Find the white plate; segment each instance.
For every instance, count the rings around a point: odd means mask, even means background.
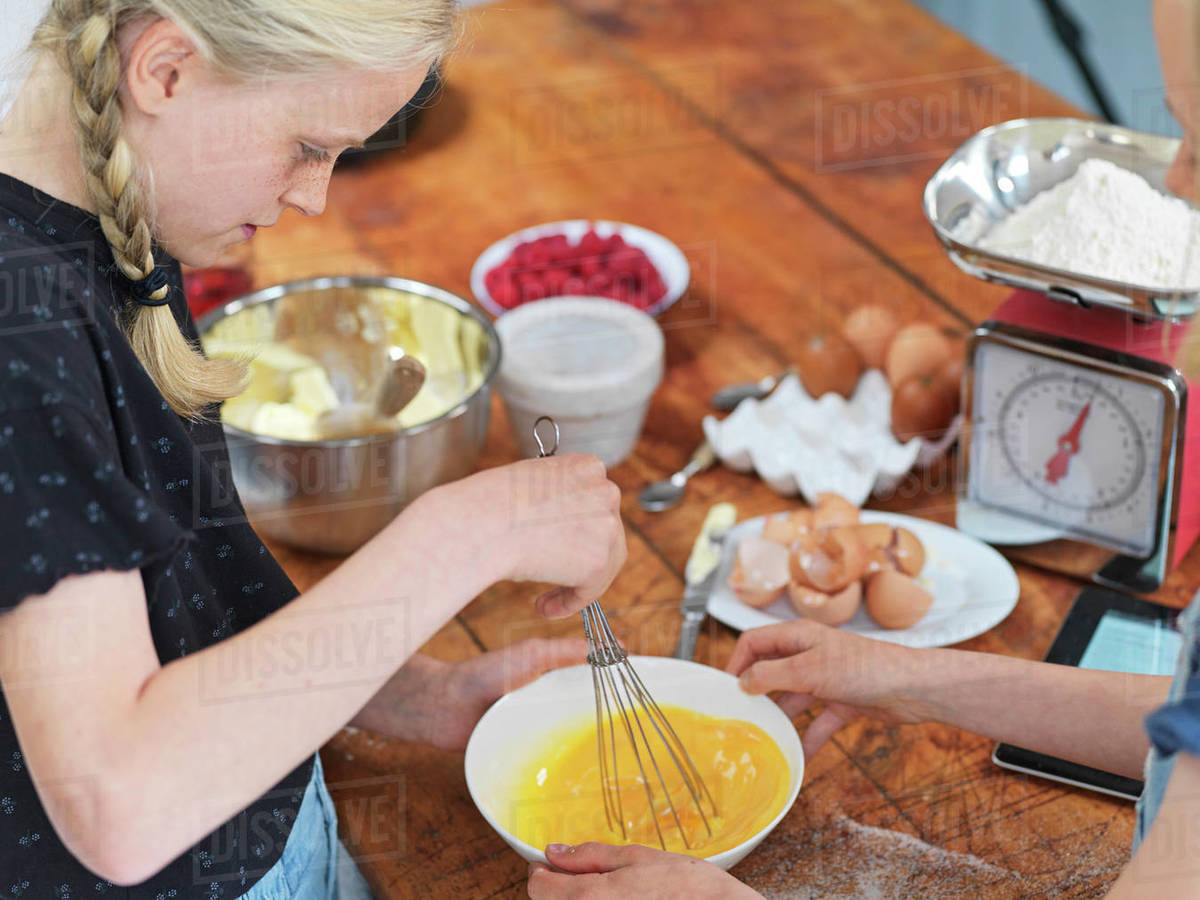
[[[912,531],[926,550],[926,563],[917,580],[933,595],[933,606],[922,620],[908,629],[891,630],[878,627],[861,608],[843,628],[858,634],[915,648],[951,645],[980,635],[1004,620],[1016,605],[1020,589],[1016,574],[1009,562],[994,549],[968,535],[939,524],[904,515],[865,510],[860,515],[864,523],[880,522]],[[743,630],[800,618],[785,598],[761,610],[740,602],[727,583],[733,564],[737,543],[744,537],[761,535],[766,516],[737,523],[726,538],[713,591],[708,600],[708,614],[730,627]]]
[[[1068,536],[1069,532],[1063,529],[1042,524],[997,510],[986,508],[959,497],[956,509],[956,525],[964,532],[993,545],[1006,546],[1022,546],[1046,542]]]
[[[658,316],[678,300],[686,289],[690,279],[690,266],[682,251],[672,242],[658,233],[630,224],[601,220],[578,219],[553,222],[535,226],[513,233],[487,248],[473,264],[471,272],[471,290],[482,307],[497,317],[509,311],[492,300],[485,283],[486,274],[507,259],[518,244],[563,233],[572,245],[577,245],[589,228],[594,228],[600,237],[606,238],[616,233],[629,245],[642,250],[658,271],[666,288],[664,296],[645,310],[650,316]]]

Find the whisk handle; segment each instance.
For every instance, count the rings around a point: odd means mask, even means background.
[[[677,647],[674,654],[675,658],[689,660],[694,658],[695,649],[700,629],[705,617],[705,612],[689,613],[684,615]]]

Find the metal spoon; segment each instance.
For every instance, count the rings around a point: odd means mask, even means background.
[[[722,411],[731,411],[743,400],[748,398],[761,399],[770,393],[788,374],[795,374],[795,367],[793,366],[780,373],[767,376],[756,382],[740,383],[725,387],[715,392],[711,401],[713,407]]]
[[[386,347],[366,341],[358,333],[343,335],[332,332],[291,335],[280,343],[287,348],[316,361],[325,372],[340,405],[371,404],[380,383],[387,376],[388,362]]]
[[[323,413],[318,417],[317,430],[322,440],[334,440],[396,431],[400,426],[396,417],[421,389],[426,377],[425,367],[414,357],[402,355],[391,360],[382,380],[374,403],[357,402],[338,406]]]
[[[389,353],[386,341],[387,332],[382,315],[373,300],[357,291],[336,289],[322,292],[287,294],[280,298],[274,309],[274,339],[297,352],[315,359],[325,371],[340,405],[361,404],[371,406],[378,395],[380,386],[388,377]]]
[[[639,504],[643,510],[651,512],[663,511],[677,505],[683,496],[687,482],[692,476],[710,467],[716,461],[716,454],[706,439],[694,452],[690,460],[683,468],[666,479],[648,484],[639,495]]]
[[[427,372],[424,365],[415,357],[399,354],[396,348],[392,348],[392,357],[385,376],[380,385],[375,405],[377,414],[384,418],[395,418],[419,392],[424,384]]]

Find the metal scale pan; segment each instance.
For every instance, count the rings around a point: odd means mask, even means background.
[[[984,280],[1042,292],[1054,299],[1113,308],[1144,318],[1174,319],[1191,317],[1200,306],[1200,286],[1173,288],[1142,286],[1047,267],[980,248],[979,241],[996,225],[1037,194],[1069,178],[1086,158],[1102,158],[1140,175],[1165,194],[1164,177],[1179,147],[1178,140],[1102,123],[1066,118],[1016,119],[984,129],[967,140],[928,181],[923,196],[923,209],[940,242],[959,269]]]

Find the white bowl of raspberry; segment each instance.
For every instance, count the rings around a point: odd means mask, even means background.
[[[471,287],[479,305],[497,317],[521,305],[551,297],[570,296],[606,297],[629,305],[656,317],[681,298],[690,280],[690,265],[681,249],[662,235],[635,225],[609,221],[579,219],[548,223],[523,229],[489,246],[472,265]]]

